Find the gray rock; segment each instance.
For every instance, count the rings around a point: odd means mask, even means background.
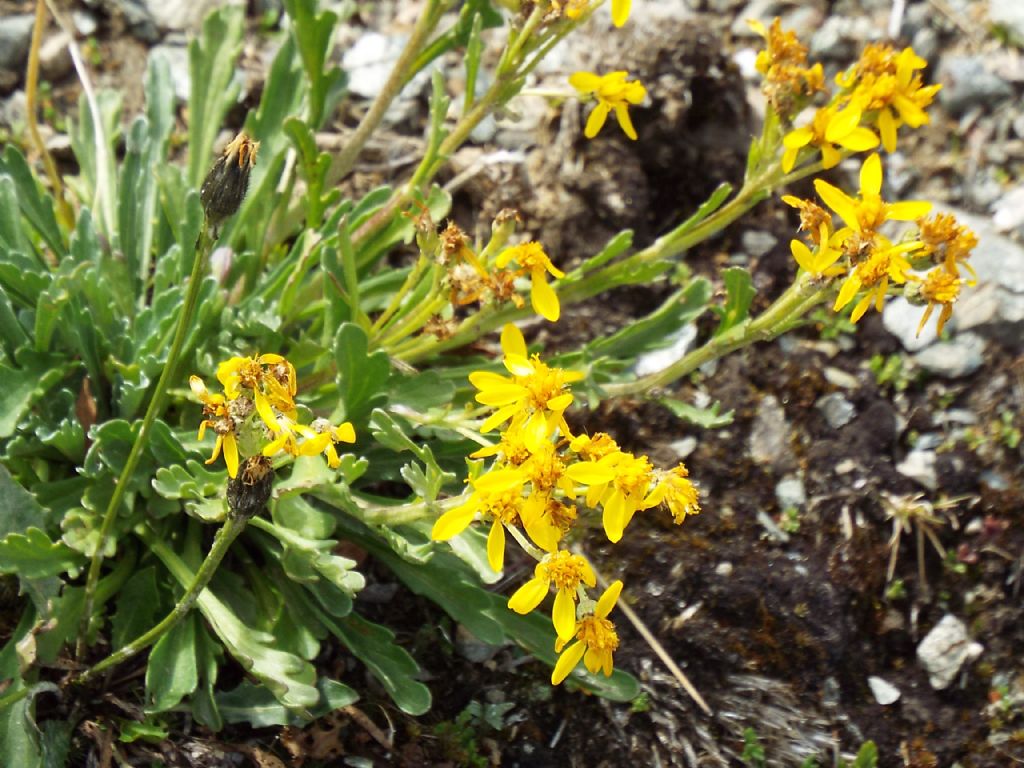
[[[455,639],[455,648],[459,655],[471,662],[479,664],[491,660],[500,650],[500,646],[490,644],[481,641],[460,623],[456,628]]]
[[[775,236],[768,232],[756,230],[749,230],[744,232],[741,238],[741,244],[744,252],[753,257],[760,257],[772,250],[779,241]]]
[[[973,332],[962,333],[950,340],[937,343],[918,353],[913,358],[916,363],[933,374],[946,378],[956,378],[970,375],[979,369],[984,361],[985,339]]]
[[[1003,194],[993,207],[992,223],[997,231],[1006,233],[1017,229],[1024,236],[1024,184],[1020,184]]]
[[[150,49],[149,56],[163,59],[167,63],[175,94],[178,99],[184,102],[188,101],[191,89],[191,82],[187,47],[179,45],[161,44]]]
[[[871,19],[865,16],[848,17],[837,15],[829,15],[814,33],[810,40],[809,46],[811,58],[815,60],[819,59],[844,62],[856,58],[858,51],[865,43],[880,40],[885,33],[884,28],[876,26]]]
[[[988,6],[989,18],[992,23],[997,24],[1005,28],[1017,42],[1024,43],[1024,5],[1018,0],[989,0]]]
[[[928,26],[919,30],[913,35],[912,42],[912,46],[915,52],[923,58],[929,61],[934,61],[940,50],[940,41],[938,33],[933,29]]]
[[[913,480],[929,490],[935,490],[938,485],[936,466],[936,455],[934,451],[916,449],[909,452],[901,463],[896,465],[896,470],[901,474]]]
[[[771,24],[772,20],[784,10],[784,4],[778,0],[751,0],[736,16],[730,30],[733,36],[743,38],[757,37],[756,33],[752,31],[747,23],[748,19],[757,19],[767,26]]]
[[[382,90],[407,41],[407,35],[385,35],[369,30],[344,52],[342,65],[349,78],[348,89],[350,93],[368,100],[374,99]],[[428,86],[432,71],[428,68],[419,73],[405,86],[400,97],[393,102],[384,119],[385,124],[394,125],[412,117],[416,111],[416,97]]]
[[[234,5],[245,6],[244,0],[141,0],[141,4],[159,28],[164,30],[196,32],[201,29],[202,22],[213,10],[226,5]]]
[[[118,6],[133,35],[141,41],[152,44],[159,42],[160,34],[155,20],[142,0],[119,0]]]
[[[832,385],[840,388],[853,390],[859,388],[859,382],[856,376],[833,366],[829,366],[824,369],[823,374],[826,380]]]
[[[1011,97],[1014,92],[1009,84],[987,69],[984,55],[972,56],[948,56],[943,58],[939,68],[937,80],[945,85],[938,94],[941,104],[952,115],[959,116],[973,106],[991,107],[993,102]]]
[[[0,18],[0,69],[19,69],[24,65],[28,53],[34,21],[34,14],[14,14]]]
[[[883,706],[885,706],[895,703],[900,697],[901,693],[895,686],[880,677],[874,676],[869,676],[867,680],[868,684],[877,703]]]
[[[698,333],[696,325],[691,323],[676,331],[667,338],[667,346],[643,354],[638,357],[634,369],[637,376],[642,376],[661,371],[676,362],[689,352],[694,346]]]
[[[988,282],[996,284],[1012,292],[1024,293],[1024,247],[999,233],[989,217],[978,216],[952,207],[944,207],[944,211],[953,213],[960,222],[970,227],[978,235],[979,243],[972,254],[970,261],[977,274],[980,282]]]
[[[72,22],[77,33],[83,37],[88,37],[96,33],[98,26],[95,16],[87,11],[76,9],[71,13]]]
[[[671,442],[668,446],[674,453],[680,461],[684,460],[698,447],[698,442],[696,438],[692,436],[688,436],[679,440]]]
[[[768,395],[762,399],[750,431],[749,442],[749,450],[754,463],[776,465],[789,453],[789,429],[784,410],[774,396]]]
[[[884,327],[899,340],[904,349],[910,352],[917,352],[933,344],[937,340],[935,312],[918,335],[917,330],[925,310],[924,306],[914,305],[901,296],[897,296],[885,304],[882,317]],[[951,329],[955,327],[955,321],[959,319],[959,306],[946,327]]]
[[[784,478],[777,483],[775,489],[776,499],[780,509],[784,510],[792,508],[801,508],[805,505],[807,500],[805,487],[802,478],[797,475],[791,475]]]
[[[831,393],[822,397],[815,403],[815,407],[819,409],[830,426],[834,429],[839,429],[850,423],[856,415],[856,407],[840,393]]]
[[[45,38],[41,44],[39,54],[40,72],[43,78],[52,81],[57,81],[65,77],[72,70],[72,59],[68,48],[70,41],[70,36],[62,31],[54,35]]]
[[[964,664],[977,658],[984,650],[982,645],[971,640],[962,621],[951,614],[946,614],[935,626],[920,643],[916,651],[917,658],[928,673],[931,686],[938,690],[945,689],[954,679]]]

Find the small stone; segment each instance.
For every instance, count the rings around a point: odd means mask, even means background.
[[[981,644],[971,641],[964,623],[951,614],[946,614],[935,626],[920,643],[916,652],[918,659],[929,674],[929,681],[932,687],[937,690],[945,689],[954,679],[965,662],[974,661],[984,650]]]
[[[807,500],[805,487],[802,478],[795,475],[785,477],[776,484],[775,491],[776,498],[779,508],[783,510],[795,508],[797,509],[801,508],[805,505]]]
[[[883,324],[887,331],[898,339],[903,347],[910,352],[916,352],[926,348],[937,340],[936,327],[937,323],[933,320],[925,324],[918,335],[917,330],[926,307],[914,305],[901,296],[897,296],[885,304],[882,316]],[[952,329],[955,321],[958,316],[958,311],[947,325]]]
[[[637,376],[643,376],[661,371],[676,362],[684,356],[694,347],[698,333],[696,325],[691,323],[670,334],[666,340],[667,346],[643,354],[638,357],[635,366],[635,372]]]
[[[141,41],[152,44],[159,42],[160,38],[160,33],[152,16],[142,0],[120,0],[118,6],[133,35]]]
[[[821,397],[814,406],[819,409],[830,426],[834,429],[839,429],[850,423],[856,415],[856,407],[840,393],[832,393]]]
[[[991,107],[996,101],[1009,98],[1013,95],[1013,89],[1009,84],[987,69],[984,55],[952,56],[943,57],[936,80],[944,84],[938,95],[939,100],[943,106],[951,115],[958,117],[974,106]]]
[[[936,466],[936,455],[934,451],[916,449],[909,452],[901,463],[896,465],[897,472],[913,480],[929,490],[935,490],[938,485]]]
[[[1018,230],[1024,235],[1024,184],[1020,184],[1002,195],[993,207],[992,223],[998,231],[1003,233]]]
[[[1018,43],[1024,43],[1024,5],[1018,0],[988,0],[988,15],[991,22],[1005,28]]]
[[[40,73],[44,79],[52,81],[59,81],[72,70],[72,61],[69,50],[70,35],[62,31],[48,37],[41,43],[39,53]]]
[[[75,9],[71,14],[72,22],[78,35],[85,37],[92,36],[96,32],[98,25],[95,16],[87,11]]]
[[[28,54],[34,20],[34,14],[14,14],[0,18],[0,69],[20,69],[24,64]]]
[[[878,27],[866,16],[850,17],[830,14],[812,35],[809,46],[812,59],[845,60],[856,58],[858,48],[865,43],[879,40],[884,34],[884,28]]]
[[[772,250],[778,242],[777,238],[769,232],[754,230],[749,230],[744,232],[741,238],[741,244],[744,251],[752,257],[760,257]]]
[[[917,54],[928,61],[933,61],[936,57],[940,50],[940,42],[938,33],[930,27],[925,27],[916,32],[912,39],[912,47]]]
[[[859,382],[856,376],[833,366],[829,366],[824,369],[823,373],[826,381],[834,386],[845,389],[853,390],[859,388]]]
[[[732,563],[724,560],[715,567],[715,574],[719,576],[726,577],[730,576],[734,572],[734,567]]]
[[[972,332],[966,332],[958,335],[951,340],[937,343],[914,355],[915,362],[923,368],[936,375],[946,378],[957,378],[970,375],[979,369],[984,362],[985,340],[980,336]]]
[[[241,0],[141,0],[142,5],[160,29],[179,31],[197,31],[201,28],[203,20],[216,9],[225,5],[245,5]]]
[[[478,639],[467,629],[462,624],[456,626],[455,648],[459,655],[471,662],[479,664],[488,661],[493,658],[501,647],[483,642]]]
[[[786,419],[784,410],[774,396],[768,395],[763,398],[751,428],[749,440],[749,450],[753,461],[758,464],[777,464],[784,455],[788,453],[789,428]]]
[[[691,454],[698,447],[698,442],[696,438],[692,436],[688,436],[679,440],[669,443],[668,448],[672,450],[679,460],[683,460]]]
[[[895,703],[900,697],[901,693],[897,688],[882,678],[875,676],[868,676],[868,684],[878,704],[885,706]]]

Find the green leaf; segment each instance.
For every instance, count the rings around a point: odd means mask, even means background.
[[[594,271],[616,258],[631,247],[634,234],[632,230],[624,230],[613,237],[598,253],[586,260],[559,281],[559,285],[566,284]]]
[[[396,405],[402,405],[415,411],[424,412],[434,407],[450,406],[456,391],[456,386],[452,381],[441,378],[437,371],[427,370],[411,376],[392,376],[389,403]]]
[[[360,660],[383,686],[398,707],[404,712],[413,716],[425,713],[431,707],[431,695],[429,689],[415,678],[421,673],[414,659],[400,646],[394,643],[394,635],[389,629],[371,622],[353,613],[339,620],[317,606],[312,606],[318,618],[334,635],[338,637],[350,652]]]
[[[54,200],[38,183],[23,155],[13,143],[7,143],[0,160],[0,174],[9,175],[13,180],[17,190],[18,204],[21,212],[60,260],[66,255],[64,240],[54,212]]]
[[[149,655],[146,672],[147,713],[163,712],[174,707],[186,696],[192,693],[198,685],[198,677],[196,651],[196,618],[194,612],[181,621],[159,639]]]
[[[111,620],[111,648],[119,649],[154,626],[161,607],[160,593],[156,581],[156,570],[154,566],[148,566],[134,572],[131,578],[117,596],[116,610]]]
[[[9,251],[30,252],[29,244],[22,229],[22,223],[18,203],[17,189],[13,179],[6,175],[0,175],[0,248],[5,252]]]
[[[83,561],[80,555],[60,541],[54,543],[45,532],[36,527],[29,527],[25,534],[11,533],[0,540],[0,573],[15,573],[23,578],[36,579],[59,575],[69,571],[77,572]]]
[[[345,74],[337,67],[328,65],[329,57],[337,15],[329,10],[316,15],[317,0],[285,0],[285,7],[292,20],[292,30],[310,87],[310,95],[307,115],[309,124],[317,128],[321,127],[331,108],[340,96],[346,82]]]
[[[141,722],[133,720],[119,719],[119,727],[118,740],[123,743],[131,743],[140,739],[147,742],[158,743],[167,738],[169,732],[166,726],[148,721]]]
[[[654,312],[633,322],[613,335],[593,341],[584,347],[585,354],[596,357],[605,356],[631,359],[644,352],[662,347],[671,334],[697,318],[705,311],[712,292],[710,282],[702,278],[696,278],[683,289],[675,293]]]
[[[11,534],[23,534],[33,527],[50,522],[48,512],[36,501],[35,497],[14,480],[4,464],[0,463],[0,538],[5,538]]]
[[[91,198],[82,200],[91,210],[95,211],[101,231],[111,240],[116,236],[115,208],[117,201],[117,182],[115,145],[120,132],[121,96],[119,91],[105,89],[95,93],[95,105],[100,114],[94,114],[91,102],[84,91],[79,98],[79,119],[70,132],[71,144],[79,164],[83,182],[83,192],[91,192]]]
[[[0,764],[22,768],[42,768],[44,764],[38,737],[38,728],[35,722],[33,702],[31,695],[0,711]],[[16,690],[13,686],[4,692],[10,693]]]
[[[210,634],[203,622],[197,623],[196,644],[197,669],[199,676],[199,685],[191,698],[192,714],[196,721],[215,732],[223,728],[223,720],[215,698],[215,688],[223,655],[222,648]]]
[[[744,321],[748,316],[750,306],[756,292],[753,287],[752,278],[748,271],[740,267],[731,267],[722,272],[727,294],[724,307],[717,307],[713,309],[720,317],[720,322],[713,335],[717,336]]]
[[[251,674],[261,681],[284,706],[302,713],[319,701],[320,693],[314,686],[316,677],[314,668],[308,662],[293,654],[280,651],[275,646],[275,638],[269,633],[246,625],[218,594],[221,590],[215,582],[198,596],[197,605],[215,633],[230,653]],[[193,582],[195,574],[176,553],[147,531],[144,536],[147,543],[184,589]]]
[[[684,222],[672,231],[673,237],[678,237],[691,231],[705,219],[721,207],[732,192],[732,185],[723,182],[714,191],[706,201]]]
[[[876,768],[878,764],[878,751],[875,743],[869,740],[862,744],[852,765],[852,768]]]
[[[233,690],[217,694],[216,703],[225,721],[229,723],[248,723],[256,728],[287,725],[300,726],[307,723],[308,719],[300,718],[279,703],[267,689],[244,681]],[[309,711],[310,718],[315,718],[351,704],[358,700],[358,694],[347,685],[322,676],[316,683],[321,698]]]
[[[726,426],[733,422],[734,411],[730,410],[725,413],[720,413],[720,402],[716,401],[712,406],[705,408],[700,408],[692,404],[673,398],[666,397],[656,400],[667,408],[677,417],[705,429],[714,429]]]
[[[338,329],[334,342],[334,354],[338,372],[338,386],[345,408],[345,418],[359,424],[373,407],[385,399],[387,383],[390,372],[390,364],[386,352],[380,350],[368,353],[368,339],[364,330],[354,323],[344,323]]]
[[[0,363],[0,379],[3,383],[0,393],[0,439],[13,435],[19,423],[29,408],[65,376],[73,364],[69,362],[59,361],[52,356],[26,352],[18,358],[19,368],[14,368]]]
[[[302,582],[314,581],[321,577],[326,579],[347,595],[352,596],[365,586],[365,578],[355,569],[357,564],[352,560],[333,553],[339,542],[331,539],[316,539],[308,538],[288,528],[260,519],[250,524],[275,537],[283,548],[281,563],[288,576],[294,580]]]
[[[193,39],[189,46],[189,72],[192,90],[189,102],[189,150],[188,181],[191,188],[198,189],[213,161],[211,157],[214,143],[229,108],[235,104],[240,90],[239,79],[236,75],[237,58],[241,50],[244,27],[244,8],[232,5],[220,8],[206,17],[199,37]]]

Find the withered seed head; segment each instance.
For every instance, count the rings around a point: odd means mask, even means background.
[[[240,133],[228,144],[209,172],[201,187],[200,196],[209,224],[216,225],[236,212],[245,196],[247,190],[251,168],[255,165],[260,143],[252,139],[244,133]]]

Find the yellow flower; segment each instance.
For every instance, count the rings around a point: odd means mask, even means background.
[[[926,201],[907,201],[887,204],[880,195],[883,180],[880,156],[875,152],[863,162],[860,172],[860,195],[856,200],[836,187],[820,179],[815,179],[814,186],[821,198],[847,225],[850,229],[858,233],[874,233],[887,220],[912,221],[924,216],[931,210],[931,203]]]
[[[865,260],[855,266],[841,287],[833,308],[836,312],[844,307],[864,288],[868,289],[851,314],[851,319],[855,324],[874,302],[877,311],[881,311],[890,280],[897,284],[905,283],[911,266],[902,255],[919,249],[921,245],[920,241],[914,241],[892,245],[881,236],[876,236],[882,247],[874,248]]]
[[[568,641],[575,631],[577,591],[581,583],[592,587],[596,586],[596,576],[584,557],[561,550],[546,556],[535,568],[534,577],[523,585],[513,594],[508,603],[510,609],[524,615],[536,608],[548,593],[550,584],[554,582],[556,593],[552,613],[553,624],[559,638]]]
[[[931,255],[934,263],[944,265],[947,271],[954,276],[959,276],[959,266],[963,265],[974,279],[978,276],[966,260],[970,253],[978,245],[978,238],[971,229],[958,223],[953,214],[937,214],[930,219],[918,219],[919,237],[923,244],[922,254]],[[973,280],[967,284],[973,285]]]
[[[841,110],[835,105],[819,108],[809,125],[794,129],[783,137],[784,151],[782,161],[782,170],[788,174],[795,165],[801,149],[810,145],[818,148],[822,154],[822,165],[826,169],[836,166],[843,157],[835,145],[853,152],[860,152],[875,148],[879,143],[879,138],[869,129],[859,125],[862,110],[853,104]]]
[[[758,20],[748,20],[747,25],[765,40],[766,47],[758,53],[754,66],[765,77],[761,88],[775,112],[784,117],[792,115],[803,98],[825,89],[823,66],[819,63],[807,69],[807,49],[792,30],[782,30],[780,18],[776,17],[768,28]]]
[[[831,214],[813,201],[804,200],[791,195],[784,195],[781,199],[786,204],[797,209],[800,214],[800,222],[799,231],[806,231],[814,244],[820,244],[820,234],[822,230],[822,225],[825,225],[825,231],[831,232],[832,222]]]
[[[219,364],[217,371],[217,377],[224,389],[225,396],[229,401],[238,398],[244,390],[250,392],[257,411],[264,423],[275,432],[280,431],[273,408],[294,420],[295,416],[294,396],[297,390],[295,367],[281,355],[270,353],[251,357],[233,357]]]
[[[539,315],[552,322],[558,321],[560,314],[560,307],[557,295],[546,279],[547,273],[558,279],[564,277],[564,272],[556,268],[538,242],[528,242],[507,249],[497,256],[495,264],[499,268],[503,268],[514,260],[519,266],[522,274],[530,274],[531,284],[531,300],[533,308]]]
[[[813,253],[803,242],[795,239],[791,241],[791,251],[794,258],[802,269],[815,276],[832,276],[842,272],[843,268],[833,266],[843,253],[831,243],[827,224],[823,222],[820,227],[817,239],[818,245]]]
[[[688,515],[698,514],[700,510],[698,491],[688,477],[689,473],[685,466],[681,463],[673,469],[662,473],[655,487],[644,501],[644,507],[651,507],[664,502],[672,513],[675,524],[681,524]]]
[[[652,468],[646,456],[637,457],[630,453],[618,451],[607,455],[597,461],[585,461],[574,464],[566,468],[565,475],[572,480],[588,487],[586,498],[587,505],[594,509],[600,505],[603,509],[602,517],[603,527],[607,538],[614,543],[620,541],[624,530],[638,509],[646,509],[655,504],[646,503],[649,488],[653,479]]]
[[[484,517],[491,517],[492,523],[487,544],[488,561],[492,569],[497,572],[503,569],[505,538],[504,524],[515,525],[520,521],[520,511],[523,505],[522,493],[524,482],[522,474],[515,469],[498,469],[484,474],[471,483],[474,490],[467,502],[444,513],[434,524],[431,534],[433,540],[446,541],[463,531],[472,521],[478,512]]]
[[[618,123],[626,135],[635,141],[638,137],[628,113],[628,106],[642,103],[646,96],[646,88],[638,81],[627,81],[628,71],[617,71],[602,75],[580,71],[570,76],[569,82],[583,98],[594,95],[598,103],[589,116],[585,128],[584,135],[589,139],[594,138],[602,128],[610,112],[614,110]],[[628,15],[628,2],[624,4]]]
[[[920,296],[929,302],[917,329],[918,336],[927,322],[936,306],[942,306],[937,322],[936,333],[941,334],[944,326],[952,314],[953,310],[953,305],[959,297],[962,281],[954,274],[940,267],[930,270],[920,289]]]
[[[864,110],[875,114],[883,146],[889,152],[895,151],[898,127],[903,124],[916,128],[930,121],[925,109],[931,103],[942,85],[925,86],[920,71],[928,62],[908,47],[897,53],[889,45],[871,44],[866,47],[857,64],[849,70],[836,76],[836,81],[841,87],[851,90],[854,98],[862,102]]]
[[[560,636],[557,640],[555,650],[561,653],[552,673],[551,681],[554,686],[560,684],[577,665],[581,659],[589,671],[596,674],[599,670],[609,677],[613,670],[613,653],[617,649],[619,641],[614,625],[607,617],[615,605],[621,592],[623,584],[618,580],[610,585],[602,595],[593,611],[576,622],[575,633],[576,641],[563,650],[566,643]]]
[[[215,462],[223,449],[225,462],[230,477],[235,478],[238,472],[239,456],[234,420],[229,411],[224,395],[209,393],[203,380],[194,375],[189,378],[190,387],[195,395],[204,404],[204,415],[208,417],[200,423],[197,440],[203,441],[207,426],[216,432],[216,440],[211,457],[204,463],[208,465]]]
[[[335,442],[355,443],[355,431],[352,423],[346,422],[336,427],[324,419],[317,419],[309,426],[292,422],[287,418],[276,420],[278,428],[276,437],[263,448],[263,455],[267,457],[273,456],[282,451],[293,456],[314,456],[322,452],[326,455],[330,468],[337,468],[340,464],[340,459],[335,448]]]
[[[568,428],[564,420],[564,411],[573,401],[573,395],[567,391],[567,384],[582,379],[584,374],[549,367],[536,356],[528,357],[525,342],[520,331],[512,325],[506,325],[502,333],[502,344],[505,367],[513,376],[506,376],[486,371],[474,371],[469,376],[470,381],[479,391],[475,398],[480,404],[498,408],[481,426],[481,432],[487,432],[512,418],[516,427],[522,429],[526,445],[532,452],[559,427],[568,435]]]

